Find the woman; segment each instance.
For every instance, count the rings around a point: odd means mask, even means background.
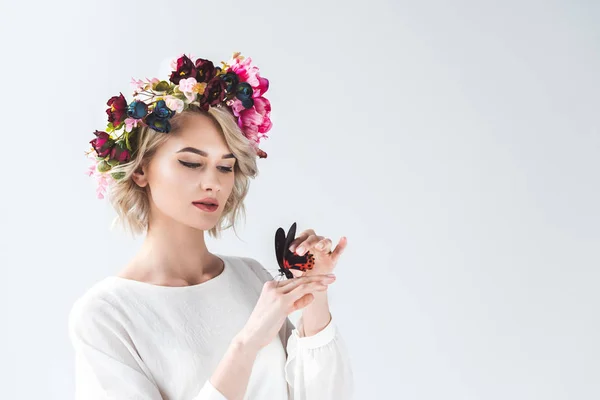
[[[243,201],[247,193],[249,180],[257,175],[256,157],[266,158],[266,153],[257,146],[270,128],[270,102],[263,96],[269,85],[249,59],[237,53],[222,68],[205,59],[182,56],[173,61],[170,81],[134,81],[134,100],[129,105],[122,94],[109,99],[107,130],[96,132],[88,154],[94,163],[88,172],[98,179],[98,197],[108,194],[122,224],[134,233],[147,233],[139,251],[117,275],[108,277],[93,285],[74,304],[69,315],[69,334],[76,353],[76,399],[282,400],[287,399],[351,399],[353,388],[353,375],[345,345],[332,319],[327,302],[327,288],[336,278],[331,274],[347,243],[344,237],[332,252],[332,241],[307,229],[291,243],[290,250],[315,261],[311,270],[290,270],[294,277],[277,282],[259,262],[252,258],[211,254],[205,244],[204,231],[217,238],[222,230],[233,226],[237,216],[244,212]],[[287,315],[302,308],[302,315],[296,328]]]

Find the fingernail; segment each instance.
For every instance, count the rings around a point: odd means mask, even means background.
[[[320,250],[323,248],[323,244],[321,243],[320,243],[316,245],[316,248]]]
[[[296,253],[301,255],[303,253],[304,249],[301,245],[300,248],[299,246],[296,250]]]
[[[334,274],[328,274],[325,276],[330,277],[334,277],[335,279],[336,275]]]

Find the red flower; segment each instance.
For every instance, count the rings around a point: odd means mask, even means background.
[[[125,163],[129,161],[130,159],[130,153],[126,146],[126,144],[121,141],[118,141],[112,149],[110,153],[110,160],[114,160],[119,162],[120,163]]]
[[[219,77],[215,77],[209,82],[206,87],[203,95],[200,99],[200,104],[202,108],[206,109],[210,106],[214,106],[220,103],[224,100],[225,94],[225,82],[221,79]]]
[[[108,115],[108,121],[112,123],[115,128],[122,123],[127,116],[127,112],[128,106],[126,100],[121,92],[119,96],[114,96],[109,99],[107,103],[109,107],[106,111]]]
[[[259,158],[267,158],[267,153],[262,150],[258,148],[257,149],[257,154]]]
[[[177,85],[181,79],[193,77],[196,78],[197,72],[196,68],[193,62],[185,55],[182,55],[177,61],[177,69],[171,72],[170,81]]]
[[[94,133],[98,138],[91,140],[90,143],[96,152],[99,157],[103,158],[107,156],[111,152],[114,142],[106,132],[96,130]]]
[[[195,77],[198,83],[209,82],[215,75],[215,68],[213,63],[209,60],[198,58],[195,63],[195,67],[197,71],[197,73]]]

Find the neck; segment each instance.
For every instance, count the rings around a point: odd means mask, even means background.
[[[194,284],[206,281],[219,274],[221,269],[221,263],[214,255],[209,252],[206,246],[203,230],[184,225],[166,216],[157,217],[155,212],[155,218],[151,218],[145,240],[128,269],[142,280],[158,282],[173,282],[179,284]]]

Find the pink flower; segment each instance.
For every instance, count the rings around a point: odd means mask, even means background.
[[[132,76],[132,79],[130,83],[133,89],[136,93],[140,91],[146,90],[151,88],[153,84],[160,82],[159,78],[154,78],[150,79],[146,78],[146,82],[140,79],[141,80],[135,80]]]
[[[252,59],[249,57],[243,57],[238,53],[234,53],[233,58],[226,64],[229,66],[228,71],[234,72],[239,78],[241,82],[247,82],[252,88],[252,97],[254,104],[251,108],[247,109],[243,106],[241,100],[235,99],[228,103],[232,110],[234,115],[238,118],[238,125],[242,130],[245,136],[257,147],[261,139],[269,137],[264,134],[271,129],[272,123],[270,118],[271,106],[269,100],[262,96],[269,89],[269,81],[259,75],[259,69],[252,65]]]
[[[268,79],[261,77],[257,74],[256,76],[259,82],[259,83],[257,87],[253,87],[253,97],[260,97],[267,91],[269,87],[269,83]]]
[[[97,166],[94,162],[94,164],[91,164],[86,172],[87,175],[91,177],[95,172],[97,170]]]
[[[272,125],[270,118],[271,104],[265,97],[254,98],[254,106],[248,109],[244,109],[239,100],[233,103],[232,108],[234,115],[238,117],[238,125],[242,130],[246,137],[257,145],[259,144],[261,139],[269,137],[264,134],[271,129]]]
[[[98,199],[103,199],[109,185],[114,180],[110,174],[111,173],[102,173],[98,171],[97,166],[99,161],[94,154],[93,150],[89,151],[91,152],[86,153],[87,157],[93,162],[88,168],[85,175],[95,178],[97,186],[96,189],[96,194]]]
[[[167,95],[164,100],[165,100],[166,106],[170,109],[176,111],[177,113],[181,113],[184,109],[185,105],[184,101],[173,96],[169,95]]]
[[[184,93],[187,99],[190,103],[196,100],[197,95],[193,90],[195,85],[198,83],[196,79],[192,77],[188,78],[182,79],[179,82],[179,87],[180,91]]]
[[[253,97],[260,97],[269,89],[269,81],[265,78],[259,76],[259,68],[255,66],[251,65],[252,59],[249,57],[241,59],[242,58],[238,55],[229,61],[230,70],[236,73],[240,79],[241,82],[248,82],[253,89]]]
[[[272,123],[270,119],[271,106],[269,101],[263,97],[254,98],[254,108],[258,114],[262,115],[262,121],[257,128],[260,133],[266,133],[271,129]]]
[[[190,77],[190,78],[181,79],[179,83],[179,89],[183,92],[192,92],[194,86],[197,82],[197,81],[194,77]]]
[[[125,131],[127,132],[131,132],[134,127],[137,127],[138,123],[143,120],[141,119],[136,119],[128,117],[128,118],[125,119]]]
[[[251,65],[252,59],[249,57],[241,57],[238,55],[231,59],[228,63],[230,70],[236,73],[240,77],[240,81],[244,82],[248,82],[252,87],[258,86],[259,82],[256,76],[259,70],[258,67]]]
[[[130,83],[134,91],[136,91],[136,92],[141,90],[144,89],[144,88],[146,84],[143,80],[135,80],[132,76],[132,79]]]
[[[111,176],[107,174],[101,174],[101,175],[97,177],[97,183],[96,194],[98,199],[104,199],[107,189],[110,183]]]

